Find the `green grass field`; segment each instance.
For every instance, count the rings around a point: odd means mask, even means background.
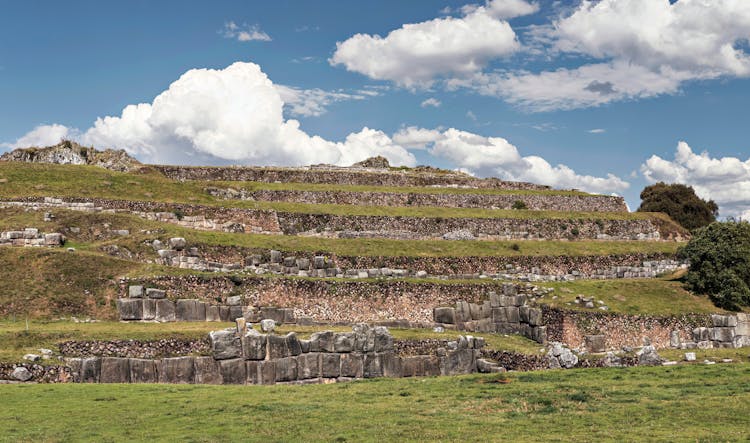
[[[750,364],[733,364],[727,365],[613,369],[596,369],[408,379],[380,379],[330,385],[284,386],[106,385],[0,385],[0,441],[207,441],[585,441],[700,441],[747,441],[750,437]]]

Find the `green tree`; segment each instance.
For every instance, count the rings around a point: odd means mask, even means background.
[[[668,184],[661,182],[645,187],[640,196],[642,201],[638,211],[643,212],[662,212],[667,214],[678,223],[690,231],[708,225],[716,220],[718,213],[718,207],[714,201],[710,200],[706,201],[698,197],[692,187],[681,184]]]
[[[696,231],[694,236],[679,254],[691,263],[686,279],[687,287],[696,293],[708,295],[716,306],[732,310],[739,310],[741,306],[750,306],[750,223],[744,222],[727,221],[713,223]]]

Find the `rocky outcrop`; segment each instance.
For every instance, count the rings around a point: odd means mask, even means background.
[[[100,151],[90,147],[84,147],[74,142],[65,140],[56,145],[47,147],[40,147],[20,148],[0,156],[0,161],[9,161],[33,163],[40,163],[86,165],[93,165],[120,172],[128,172],[139,168],[142,164],[122,150],[109,150]]]

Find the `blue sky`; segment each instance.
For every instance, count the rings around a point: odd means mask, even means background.
[[[146,162],[268,164],[351,163],[369,155],[384,154],[394,163],[458,168],[474,174],[624,195],[633,209],[639,204],[638,194],[646,184],[659,180],[692,184],[703,197],[716,199],[725,215],[750,215],[750,151],[747,140],[750,61],[746,53],[750,36],[750,2],[693,0],[557,1],[494,0],[485,2],[435,1],[145,2],[3,2],[0,27],[0,150],[56,143],[63,136],[101,147],[124,148]]]

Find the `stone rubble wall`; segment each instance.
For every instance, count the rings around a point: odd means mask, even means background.
[[[46,208],[57,208],[93,212],[128,212],[150,220],[176,224],[190,229],[270,234],[317,236],[329,238],[385,238],[418,240],[449,238],[459,232],[471,239],[501,240],[564,239],[635,240],[671,240],[675,235],[662,229],[661,223],[646,219],[620,220],[590,219],[525,219],[503,218],[445,218],[311,214],[220,207],[186,204],[166,204],[154,202],[96,199],[81,199],[74,201],[47,197],[43,199],[31,198],[0,202],[0,206],[21,206],[35,209]]]
[[[169,300],[192,299],[211,305],[227,305],[231,297],[240,297],[239,307],[285,307],[293,310],[294,319],[309,318],[312,322],[327,324],[351,324],[359,322],[371,322],[400,321],[410,324],[433,325],[433,307],[454,305],[459,300],[475,303],[481,303],[488,298],[491,291],[502,292],[502,283],[491,281],[472,283],[413,282],[401,280],[357,281],[264,278],[254,277],[161,276],[150,278],[120,280],[120,297],[129,298],[128,287],[132,285],[141,285],[165,290]],[[534,290],[534,286],[521,283],[518,287],[519,294],[531,294]]]
[[[116,357],[139,358],[159,358],[190,355],[210,355],[210,344],[208,338],[198,339],[188,339],[168,338],[170,339],[147,340],[73,341],[62,342],[58,345],[60,353],[63,357]]]
[[[415,207],[423,206],[434,207],[499,209],[512,209],[516,201],[522,201],[529,210],[592,212],[628,212],[627,207],[622,197],[599,195],[556,195],[534,194],[489,194],[378,192],[330,191],[261,190],[246,191],[229,188],[212,188],[205,189],[209,194],[219,198],[258,201],[291,202],[310,204],[332,204],[353,205]]]
[[[64,245],[65,241],[65,237],[59,233],[44,233],[35,228],[25,228],[24,230],[0,232],[0,246],[35,247],[58,247]]]
[[[670,343],[671,347],[683,349],[692,349],[697,348],[701,349],[716,348],[740,348],[750,346],[750,314],[744,313],[740,313],[732,315],[711,315],[711,327],[699,327],[692,330],[692,340],[683,341],[683,336],[673,337]]]
[[[575,349],[588,349],[586,337],[601,335],[605,338],[601,350],[618,350],[624,347],[636,348],[641,347],[646,339],[657,349],[669,348],[673,340],[673,335],[677,333],[683,342],[689,341],[695,328],[709,326],[712,318],[707,314],[688,314],[672,316],[640,315],[631,315],[602,311],[583,311],[554,308],[542,305],[543,322],[547,327],[548,340],[562,342]]]
[[[313,183],[351,185],[404,187],[421,187],[432,186],[465,187],[484,189],[505,189],[548,190],[550,187],[529,183],[504,181],[494,178],[481,179],[462,174],[448,172],[434,173],[394,170],[382,170],[363,168],[322,167],[284,168],[262,167],[199,167],[152,165],[148,166],[173,180],[230,181],[248,181],[274,183],[279,182]]]
[[[457,329],[473,332],[513,334],[518,334],[545,345],[547,341],[546,327],[543,322],[541,309],[528,305],[529,296],[518,294],[519,286],[512,284],[503,284],[501,296],[494,292],[489,292],[489,298],[482,303],[471,303],[461,300],[456,303],[455,307],[438,307],[433,310],[433,318],[436,324],[453,326]],[[532,300],[534,296],[532,292]]]
[[[351,333],[336,333],[328,331],[313,334],[309,340],[300,340],[294,332],[283,336],[259,333],[243,327],[244,323],[238,322],[238,327],[210,333],[211,356],[188,356],[157,359],[102,357],[66,358],[66,363],[71,371],[73,381],[87,383],[149,383],[258,385],[328,383],[347,381],[362,378],[469,374],[481,369],[489,372],[503,370],[490,362],[478,360],[484,341],[478,338],[460,336],[455,342],[449,342],[447,348],[442,348],[434,355],[402,357],[395,352],[393,338],[385,327],[370,327],[363,324],[355,325]]]

